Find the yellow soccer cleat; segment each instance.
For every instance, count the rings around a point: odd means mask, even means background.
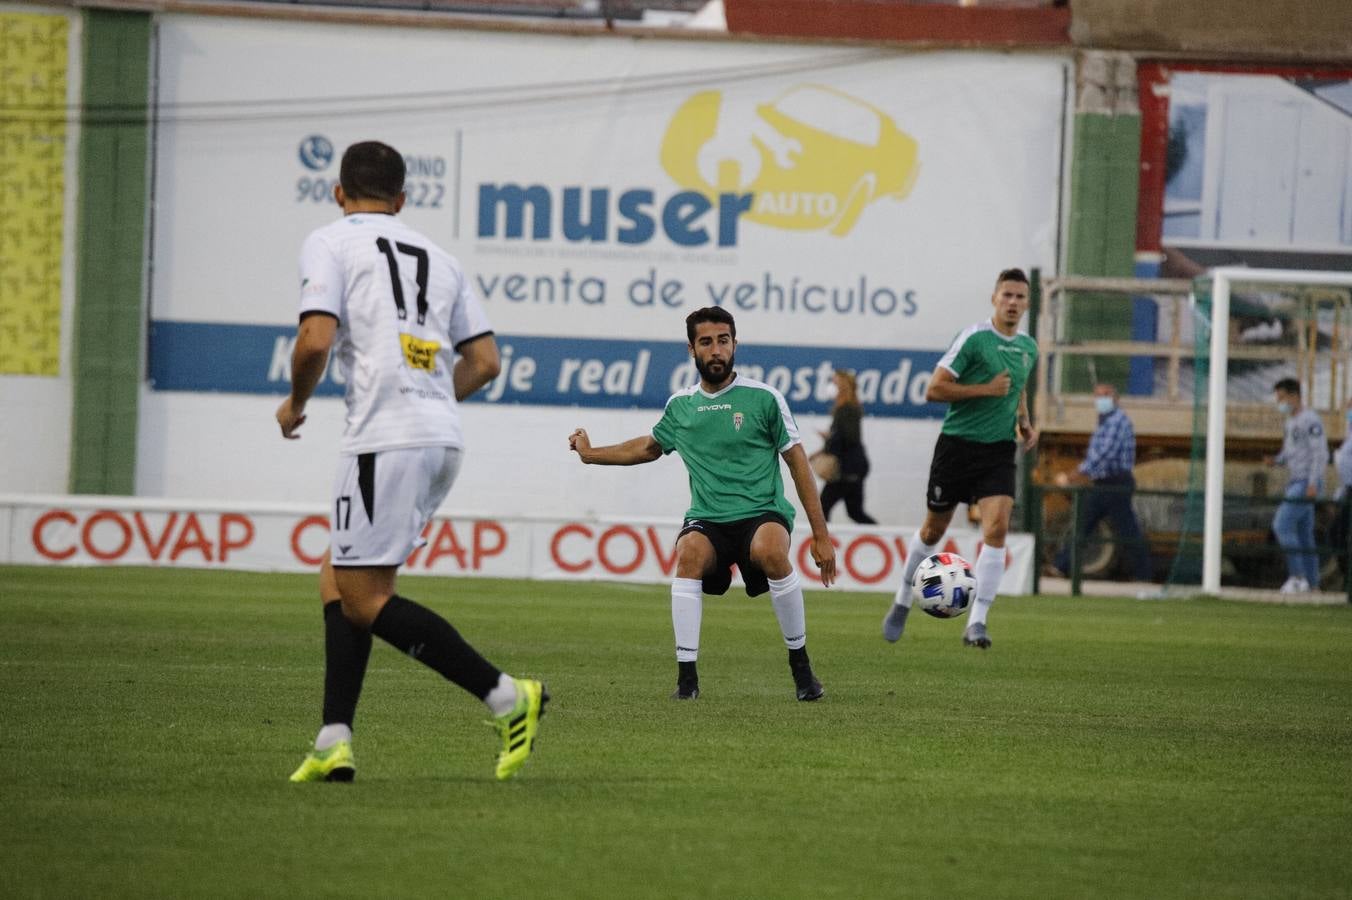
[[[294,783],[322,781],[345,782],[353,781],[355,774],[355,763],[350,741],[340,741],[324,751],[313,750],[306,757],[298,769],[288,779]]]
[[[541,681],[529,679],[513,679],[517,689],[517,704],[510,713],[496,717],[491,723],[502,739],[502,749],[497,758],[495,773],[498,780],[506,780],[512,777],[525,763],[531,754],[545,705],[551,697]]]

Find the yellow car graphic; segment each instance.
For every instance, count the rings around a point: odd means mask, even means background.
[[[702,193],[715,201],[720,193],[754,193],[751,209],[742,217],[768,226],[796,230],[827,230],[838,237],[850,233],[866,206],[879,198],[905,199],[914,184],[918,172],[917,143],[878,108],[830,87],[798,84],[771,103],[756,105],[753,114],[728,115],[721,90],[700,92],[687,99],[672,117],[661,144],[661,164],[679,186]]]

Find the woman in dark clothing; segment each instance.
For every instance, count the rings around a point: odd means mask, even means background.
[[[831,511],[836,502],[843,499],[850,519],[860,524],[876,524],[876,520],[865,512],[863,502],[863,482],[869,471],[869,461],[861,438],[862,407],[859,401],[855,376],[849,371],[836,370],[833,377],[837,391],[829,432],[822,433],[825,440],[824,451],[835,456],[839,462],[839,470],[835,479],[826,483],[822,490],[821,501],[824,516],[829,519]]]

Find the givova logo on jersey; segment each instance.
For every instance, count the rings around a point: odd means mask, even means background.
[[[478,187],[478,238],[485,239],[586,242],[644,245],[660,237],[679,247],[736,247],[742,220],[777,229],[849,235],[868,206],[884,199],[902,201],[909,195],[918,174],[917,145],[886,113],[857,98],[825,86],[806,84],[792,87],[768,102],[744,104],[728,100],[722,91],[703,91],[686,98],[668,122],[659,149],[659,165],[681,190],[664,196],[648,186],[615,191],[608,187],[566,186],[561,188],[513,182],[481,183]]]

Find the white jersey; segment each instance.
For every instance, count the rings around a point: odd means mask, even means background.
[[[455,347],[492,331],[481,304],[457,261],[433,242],[392,215],[361,213],[346,216],[313,232],[305,239],[300,255],[301,315],[315,311],[336,316],[335,364],[346,385],[346,425],[339,452],[353,454],[400,448],[432,446],[464,447],[452,377]]]

